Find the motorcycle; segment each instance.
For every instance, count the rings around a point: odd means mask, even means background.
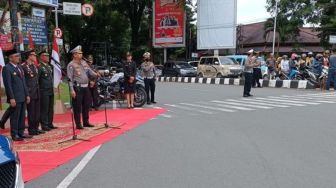
[[[97,80],[98,100],[98,104],[99,106],[107,102],[112,101],[117,101],[121,106],[121,102],[124,102],[126,99],[124,92],[124,73],[117,73],[112,76],[113,77],[110,76],[102,77]],[[147,99],[147,96],[144,85],[144,81],[142,77],[138,74],[136,76],[136,84],[134,104],[135,107],[142,107],[145,103]]]
[[[305,66],[301,68],[298,72],[298,74],[296,74],[295,79],[298,80],[306,80],[312,84],[316,86],[319,82],[319,76],[318,74],[313,72],[311,68],[307,66]]]

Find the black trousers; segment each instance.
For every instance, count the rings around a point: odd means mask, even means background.
[[[40,102],[39,98],[35,99],[31,99],[29,104],[27,104],[28,120],[28,131],[33,133],[37,131],[39,126],[40,110]]]
[[[40,98],[40,120],[42,128],[47,127],[51,127],[53,126],[52,122],[53,124],[54,105],[54,95],[48,95],[41,93]]]
[[[244,91],[243,95],[249,95],[251,90],[253,79],[253,73],[244,72],[245,81],[244,86]]]
[[[95,86],[88,88],[90,89],[91,99],[92,103],[91,101],[90,107],[97,108],[98,106],[98,96],[99,98],[98,93],[97,87],[95,84]]]
[[[259,68],[253,68],[253,82],[252,84],[255,88],[256,84],[258,87],[262,87],[261,86],[259,79],[263,78],[262,77],[261,69]]]
[[[24,133],[25,126],[24,122],[25,116],[25,103],[23,102],[17,102],[16,105],[17,106],[13,108],[12,107],[13,111],[10,116],[10,120],[11,134],[12,137],[20,135],[23,135]]]
[[[83,125],[88,125],[89,123],[89,111],[91,98],[90,91],[88,87],[74,87],[75,93],[76,93],[76,97],[74,98],[72,98],[72,103],[73,107],[74,115],[75,122],[77,127],[80,126],[81,126],[80,116],[82,113]]]
[[[4,125],[10,117],[10,116],[15,110],[16,109],[9,106],[4,113],[1,118],[0,123],[2,125]]]
[[[149,79],[145,78],[144,80],[146,93],[147,93],[147,102],[151,101],[152,102],[156,101],[155,100],[155,79],[153,78],[154,79]],[[151,95],[149,95],[149,90],[150,92]]]

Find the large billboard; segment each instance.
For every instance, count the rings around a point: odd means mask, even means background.
[[[22,0],[25,1],[38,4],[48,6],[54,7],[58,7],[58,0]]]
[[[229,49],[236,48],[236,36],[237,4],[237,0],[198,0],[197,3],[197,49]]]
[[[153,46],[157,48],[170,47],[185,47],[185,19],[184,0],[159,0],[155,0],[153,5],[154,9],[153,14],[154,19],[153,20]],[[181,4],[180,1],[184,1]]]

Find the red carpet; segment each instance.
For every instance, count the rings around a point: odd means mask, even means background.
[[[164,109],[139,109],[131,110],[108,110],[108,122],[113,120],[113,122],[125,123],[118,129],[111,129],[104,133],[94,137],[89,140],[91,141],[84,141],[80,143],[61,151],[55,152],[19,152],[20,157],[23,169],[23,175],[25,182],[29,181],[40,176],[57,167],[71,160],[88,151],[96,146],[104,143],[124,133],[125,132],[135,128],[165,111]],[[104,111],[90,113],[90,121],[93,123],[101,123],[105,122],[105,117]],[[56,115],[55,118],[55,122],[67,122],[71,121],[71,117],[68,115]]]

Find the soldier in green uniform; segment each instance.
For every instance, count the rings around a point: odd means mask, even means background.
[[[83,59],[83,53],[81,47],[82,46],[78,46],[69,52],[72,53],[73,60],[67,65],[67,75],[70,81],[69,84],[71,93],[73,110],[74,112],[74,117],[77,129],[83,129],[83,127],[89,127],[93,127],[93,125],[89,123],[89,110],[91,101],[91,97],[89,88],[89,84],[90,78],[98,77],[98,74],[90,68],[90,67]],[[80,117],[82,113],[83,126],[81,125]]]
[[[49,59],[49,54],[47,51],[43,51],[39,53],[40,60],[39,73],[39,77],[40,99],[40,121],[42,128],[42,130],[47,131],[57,128],[53,125],[54,101],[53,72],[53,68],[51,64],[50,66]]]

